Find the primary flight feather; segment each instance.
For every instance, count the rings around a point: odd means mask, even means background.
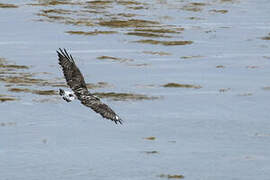
[[[59,51],[57,51],[59,63],[61,66],[67,83],[74,93],[68,92],[61,89],[59,93],[63,98],[65,100],[68,102],[72,101],[76,97],[80,100],[82,104],[88,107],[89,107],[97,113],[98,113],[104,118],[105,118],[109,119],[113,121],[117,124],[118,123],[122,124],[122,119],[107,105],[101,102],[100,99],[95,96],[88,91],[84,78],[78,67],[77,67],[73,58],[72,55],[68,54],[66,50],[64,49],[59,49]]]

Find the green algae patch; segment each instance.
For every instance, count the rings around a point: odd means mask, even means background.
[[[6,59],[2,58],[0,58],[0,71],[14,71],[20,69],[29,69],[29,66],[21,65],[12,64],[8,63]]]
[[[53,90],[32,90],[33,95],[34,94],[41,95],[48,95],[46,96],[51,95],[56,95],[59,93],[57,91]]]
[[[9,65],[1,64],[0,62],[0,70],[1,68],[14,69],[29,69],[29,67],[27,66],[21,65],[7,64]]]
[[[146,63],[133,64],[129,63],[126,65],[136,67],[143,67],[151,65]]]
[[[118,4],[123,5],[143,5],[143,3],[136,1],[122,0],[117,1]]]
[[[160,34],[169,33],[178,34],[182,32],[183,30],[184,32],[184,28],[179,27],[177,28],[162,28],[164,27],[159,28],[155,27],[156,28],[153,28],[149,29],[151,28],[136,29],[133,31],[142,32],[157,33],[162,33]]]
[[[85,3],[96,6],[100,5],[98,6],[103,5],[107,5],[113,3],[113,1],[109,1],[103,0],[104,1],[100,0],[95,0],[93,1],[88,1]]]
[[[218,90],[220,91],[218,92],[223,93],[231,90],[231,88],[222,88]]]
[[[184,176],[179,174],[175,175],[169,175],[171,174],[165,175],[166,174],[161,174],[157,177],[163,178],[174,179],[183,179],[184,177]]]
[[[270,91],[270,86],[266,86],[262,88],[263,90]]]
[[[159,154],[159,152],[154,150],[155,151],[144,151],[144,153],[149,154]]]
[[[83,35],[87,36],[91,35],[89,36],[93,35],[108,34],[115,34],[118,32],[114,31],[87,31],[89,32],[81,31],[66,31],[66,33],[73,35]]]
[[[225,68],[225,66],[221,65],[217,65],[216,68]]]
[[[18,6],[13,4],[8,4],[0,3],[0,8],[18,8]]]
[[[157,97],[152,96],[148,96],[141,94],[124,93],[107,92],[109,93],[101,93],[95,92],[97,93],[92,93],[95,95],[101,98],[106,98],[116,101],[120,101],[137,100],[135,101],[142,100],[154,100],[159,98]]]
[[[233,3],[238,2],[238,0],[220,0],[221,3]]]
[[[122,58],[115,57],[109,56],[101,56],[97,57],[97,59],[102,60],[110,60],[122,62],[129,62],[134,61],[132,59]]]
[[[195,6],[206,6],[208,4],[205,3],[197,2],[194,2],[190,3],[190,5]]]
[[[131,35],[143,37],[148,37],[159,38],[164,37],[165,38],[169,38],[172,36],[169,36],[161,34],[150,33],[142,32],[129,32],[124,34],[129,35]]]
[[[11,97],[0,97],[0,102],[13,101],[18,100],[18,99]]]
[[[265,40],[270,40],[270,34],[269,32],[268,36],[263,37],[260,39]]]
[[[59,10],[42,10],[38,13],[35,14],[41,18],[35,21],[37,21],[44,22],[42,21],[49,22],[54,22],[66,24],[69,24],[77,26],[94,26],[94,24],[92,20],[88,18],[79,17],[75,18],[70,17],[65,14],[70,14],[78,12],[76,11],[67,10],[63,10],[57,9]]]
[[[102,60],[106,59],[117,60],[121,60],[121,58],[114,57],[110,56],[100,56],[96,58]]]
[[[191,2],[193,3],[189,3],[183,6],[181,9],[185,11],[200,12],[203,10],[202,7],[208,5],[207,3],[197,2]]]
[[[137,10],[144,9],[148,9],[147,3],[143,3],[138,1],[124,0],[120,0],[115,2],[119,5],[120,5],[124,6],[129,9]]]
[[[266,59],[270,59],[270,56],[261,56]]]
[[[184,84],[172,83],[168,83],[161,86],[164,86],[162,87],[171,88],[192,88],[197,89],[202,88],[202,87],[198,85]]]
[[[75,1],[76,2],[72,1],[72,2],[68,0],[48,0],[44,1],[38,1],[38,3],[30,3],[26,5],[35,6],[49,6],[64,5],[81,5],[82,3],[78,1],[77,2]]]
[[[0,102],[13,101],[18,100],[20,100],[14,97],[12,97],[5,95],[0,94]]]
[[[88,83],[86,84],[87,88],[92,89],[104,88],[109,87],[113,87],[113,85],[108,84],[110,83],[104,82],[99,82],[95,83]],[[44,85],[52,87],[64,87],[69,88],[69,86],[65,83],[67,82],[62,81],[64,82],[57,82],[49,81],[45,83],[44,84]]]
[[[202,58],[203,56],[198,55],[194,55],[192,56],[183,56],[179,58],[184,59],[189,59],[198,58]]]
[[[0,81],[7,83],[19,85],[25,85],[36,84],[40,84],[38,85],[45,83],[46,81],[42,79],[30,78],[32,77],[27,77],[27,74],[25,75],[22,74],[21,76],[12,76],[0,77]]]
[[[63,15],[69,14],[71,14],[78,11],[67,10],[65,9],[47,9],[45,10],[41,10],[42,13],[47,14],[53,13],[56,14],[62,15],[65,14]]]
[[[191,3],[184,5],[181,9],[185,11],[200,12],[203,10],[202,7],[203,6],[205,6],[205,3],[198,3],[195,2]]]
[[[167,56],[171,55],[171,53],[160,51],[161,52],[149,51],[143,51],[144,54],[159,55],[160,56]]]
[[[8,91],[16,93],[20,93],[21,92],[26,93],[30,93],[40,95],[48,95],[46,96],[51,95],[57,95],[58,93],[57,91],[53,90],[33,90],[26,88],[12,88],[8,89]]]
[[[95,24],[88,18],[73,18],[61,15],[52,15],[49,13],[37,13],[36,15],[41,17],[43,18],[36,20],[41,22],[45,21],[46,22],[56,22],[65,24],[69,24],[77,26],[94,26]]]
[[[269,137],[270,135],[270,134],[260,133],[255,133],[254,136],[263,137]]]
[[[1,121],[0,126],[4,127],[5,126],[14,126],[18,123],[14,122],[2,122]]]
[[[189,17],[186,19],[193,20],[204,20],[204,18],[197,17],[193,16]]]
[[[237,95],[239,96],[253,96],[253,93],[246,92],[248,93],[241,93]]]
[[[24,92],[25,93],[29,93],[32,91],[30,89],[26,88],[9,88],[8,91],[16,93]]]
[[[92,89],[104,88],[108,87],[106,88],[110,87],[114,87],[113,86],[106,82],[99,82],[95,84],[93,83],[87,83],[86,87],[87,85],[87,88]]]
[[[246,66],[246,68],[251,69],[256,69],[260,67],[258,66],[253,65],[250,65]]]
[[[115,28],[132,27],[143,27],[152,25],[159,24],[159,23],[155,21],[144,20],[136,19],[122,20],[112,19],[114,20],[104,21],[99,22],[99,25],[104,26]]]
[[[152,136],[148,137],[146,137],[142,139],[149,140],[156,140],[156,137]]]
[[[120,13],[116,15],[118,16],[127,17],[127,18],[132,17],[138,16],[136,14],[128,13]]]
[[[193,41],[161,41],[149,39],[145,39],[147,40],[141,40],[135,41],[133,42],[142,43],[148,44],[159,45],[170,46],[185,45],[189,45],[193,43]]]
[[[213,9],[215,10],[211,10],[208,12],[217,13],[224,14],[228,13],[228,10],[217,10]]]

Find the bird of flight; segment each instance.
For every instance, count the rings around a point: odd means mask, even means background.
[[[59,64],[62,68],[64,76],[68,85],[72,90],[74,92],[65,91],[61,89],[59,89],[59,93],[62,98],[68,102],[70,102],[75,99],[76,99],[80,100],[82,104],[88,107],[89,107],[97,113],[98,113],[104,118],[105,118],[109,119],[113,121],[117,124],[118,123],[122,124],[122,119],[107,105],[101,102],[99,98],[90,93],[87,88],[84,78],[79,69],[76,65],[72,56],[72,55],[68,54],[66,50],[64,49],[59,49],[59,51],[57,51],[58,56]]]

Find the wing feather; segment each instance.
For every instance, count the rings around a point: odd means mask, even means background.
[[[88,95],[83,95],[79,97],[79,99],[83,105],[89,107],[97,113],[98,113],[104,118],[105,118],[109,119],[113,121],[117,124],[118,123],[122,124],[122,119],[107,105],[99,100],[100,99],[96,97],[89,93]]]
[[[76,65],[74,60],[72,56],[68,54],[66,50],[59,49],[59,51],[57,51],[59,62],[62,68],[64,75],[65,78],[69,86],[74,92],[77,97],[81,102],[85,106],[89,107],[97,113],[98,113],[104,118],[105,118],[109,119],[113,121],[117,124],[118,123],[122,124],[122,119],[107,105],[103,103],[96,97],[89,92],[87,88],[82,74],[79,69]]]
[[[88,92],[84,78],[82,74],[76,65],[72,56],[68,54],[66,50],[59,49],[59,51],[57,51],[59,63],[61,65],[64,75],[65,78],[69,86],[74,92],[77,96],[78,96],[84,92]]]

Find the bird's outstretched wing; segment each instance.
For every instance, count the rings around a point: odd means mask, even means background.
[[[86,92],[88,92],[84,78],[79,69],[76,65],[72,56],[68,54],[66,50],[59,49],[59,51],[57,51],[59,63],[61,65],[64,75],[65,78],[69,86],[73,91],[76,95],[76,96],[80,96],[80,94],[82,94]]]
[[[77,98],[81,101],[81,103],[84,105],[91,108],[92,109],[96,112],[100,114],[103,118],[105,118],[109,119],[113,121],[117,124],[118,123],[122,124],[122,119],[107,105],[103,103],[96,97],[89,93],[90,94],[84,94]]]
[[[73,91],[82,104],[92,109],[103,117],[109,119],[113,121],[117,124],[118,123],[122,124],[122,121],[120,117],[107,105],[103,103],[96,97],[89,92],[86,86],[83,76],[80,71],[78,67],[76,65],[72,56],[68,54],[66,50],[59,49],[59,51],[57,51],[59,62],[61,66],[66,80],[68,85]]]

